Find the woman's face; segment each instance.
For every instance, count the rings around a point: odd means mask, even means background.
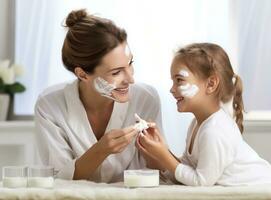
[[[170,91],[174,97],[177,101],[177,108],[179,112],[193,112],[200,103],[200,99],[203,97],[204,87],[204,82],[197,78],[189,69],[189,68],[182,64],[173,61],[171,68],[171,76],[173,83],[172,87]]]
[[[133,65],[133,56],[129,48],[128,43],[124,42],[105,55],[101,61],[100,65],[96,67],[93,79],[93,84],[98,92],[101,90],[97,89],[97,80],[99,84],[102,80],[102,86],[105,86],[105,89],[109,89],[107,97],[111,98],[121,103],[127,102],[129,99],[129,86],[135,82],[133,76],[134,72]]]

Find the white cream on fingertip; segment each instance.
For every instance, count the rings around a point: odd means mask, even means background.
[[[135,113],[135,117],[137,122],[136,123],[134,126],[135,129],[139,131],[138,132],[142,133],[143,131],[149,128],[148,123],[144,120],[139,117],[137,113]]]

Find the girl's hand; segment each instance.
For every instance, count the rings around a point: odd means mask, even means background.
[[[144,134],[140,134],[138,138],[137,139],[137,144],[139,147],[140,151],[141,151],[146,155],[156,161],[154,162],[159,165],[159,169],[163,169],[162,170],[166,169],[174,173],[175,170],[179,162],[172,153],[170,153],[166,144],[158,129],[154,126],[155,127],[151,127],[144,132]]]
[[[130,126],[123,129],[118,129],[112,130],[107,133],[105,133],[103,137],[97,142],[97,145],[100,151],[106,155],[108,155],[122,152],[131,142],[134,137],[138,132],[137,130],[132,127],[134,126]]]
[[[149,155],[147,154],[143,151],[142,152],[142,148],[140,148],[139,139],[139,135],[141,134],[139,134],[136,141],[135,145],[137,149],[138,149],[140,153],[144,158],[147,164],[147,167],[153,169],[165,170],[163,166],[160,164],[161,163]],[[155,123],[148,123],[149,128],[150,127],[154,127],[155,125]],[[153,136],[149,135],[147,135],[153,139],[156,139]],[[147,134],[146,132],[145,134]]]
[[[159,160],[160,157],[161,159],[161,153],[163,153],[168,152],[168,148],[163,138],[159,132],[158,128],[155,126],[151,126],[148,129],[143,131],[143,134],[139,134],[139,135],[137,139],[137,145],[142,152],[146,155],[154,159],[155,160]]]

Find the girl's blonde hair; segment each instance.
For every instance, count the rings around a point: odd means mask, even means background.
[[[228,102],[233,98],[233,106],[235,118],[237,124],[239,128],[241,133],[243,133],[243,114],[244,108],[242,96],[242,81],[240,77],[234,73],[233,69],[230,62],[229,58],[226,52],[218,45],[210,43],[194,43],[178,50],[175,56],[174,61],[183,64],[188,67],[191,72],[201,78],[206,79],[214,74],[218,75],[220,82],[217,91],[217,95],[218,99],[224,103]]]

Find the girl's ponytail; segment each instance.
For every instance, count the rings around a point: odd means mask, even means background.
[[[243,124],[243,116],[244,106],[243,102],[242,93],[243,89],[242,82],[241,78],[237,75],[234,75],[233,79],[233,83],[235,88],[235,91],[233,99],[233,108],[235,111],[235,119],[241,133],[242,134],[244,129]]]

